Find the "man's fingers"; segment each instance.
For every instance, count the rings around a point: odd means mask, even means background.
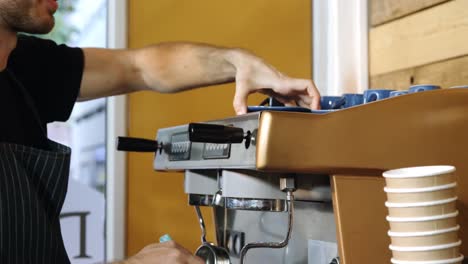
[[[154,243],[146,246],[139,252],[134,256],[124,262],[130,264],[145,263],[157,263],[192,264],[203,264],[204,262],[199,258],[193,255],[192,253],[175,242],[171,240],[161,243]]]
[[[321,109],[320,102],[320,97],[318,97],[314,96],[312,102],[312,104],[310,106],[311,109],[315,110],[319,110]]]
[[[192,259],[190,264],[203,264],[206,262],[204,261],[203,260],[203,259],[197,256],[193,256],[193,259]]]
[[[281,103],[285,104],[285,105],[289,104],[290,105],[294,105],[294,97],[290,97],[284,96],[273,91],[274,90],[268,89],[262,89],[262,93],[274,98]]]
[[[308,95],[312,97],[312,101],[311,106],[310,104],[311,109],[317,110],[320,109],[320,94],[314,83],[310,80],[308,80],[307,87],[307,91]]]
[[[233,106],[235,111],[237,115],[241,115],[246,113],[247,111],[247,100],[249,93],[247,89],[242,85],[241,84],[237,84],[234,98],[233,102]]]
[[[300,106],[307,107],[313,109],[320,109],[320,94],[312,80],[304,79],[293,79],[288,77],[282,86],[280,86],[284,88],[276,92],[289,96],[287,97],[292,98],[297,97],[296,101],[298,102]]]
[[[245,83],[241,82],[237,82],[236,92],[234,98],[233,105],[237,115],[245,114],[247,111],[247,99],[250,93],[255,92],[260,92],[273,97],[282,103],[288,106],[296,105],[295,102],[300,106],[315,109],[320,109],[320,94],[312,81],[307,79],[296,79],[285,77],[275,89],[261,88],[249,90]]]
[[[174,241],[173,240],[169,240],[171,241],[168,241],[160,243],[153,243],[145,246],[143,250],[159,249],[168,248],[174,248],[181,249],[186,251],[186,249],[181,246]]]
[[[178,249],[187,253],[191,253],[189,251],[174,241],[172,240],[170,241],[169,241],[157,244],[158,243],[154,244],[154,245],[159,248],[174,248]]]

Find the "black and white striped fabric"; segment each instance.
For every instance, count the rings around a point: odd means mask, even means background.
[[[67,147],[50,141],[50,150],[43,150],[10,143],[0,143],[0,263],[11,264],[21,264],[25,263],[38,264],[70,263],[64,247],[60,227],[59,216],[66,194],[68,180],[71,150]]]
[[[71,149],[49,140],[47,150],[40,149],[11,143],[0,142],[0,264],[70,264],[64,245],[61,233],[59,215],[67,192],[70,163]],[[20,90],[38,125],[41,129],[44,137],[47,137],[46,129],[32,98],[24,87],[7,68],[7,72],[12,80]]]

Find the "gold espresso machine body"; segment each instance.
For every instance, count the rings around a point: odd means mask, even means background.
[[[229,196],[225,192],[236,193],[228,188],[236,182],[225,180],[237,173],[252,174],[257,178],[263,177],[272,179],[265,182],[277,182],[276,178],[295,177],[298,192],[295,198],[306,201],[326,201],[327,192],[321,192],[325,197],[311,198],[317,191],[305,186],[323,181],[324,174],[328,182],[333,218],[323,227],[311,221],[309,228],[326,229],[327,235],[335,235],[341,264],[361,264],[390,263],[391,252],[388,248],[390,241],[387,235],[389,228],[386,217],[383,171],[396,168],[429,165],[453,165],[457,168],[458,220],[461,227],[459,235],[463,243],[461,248],[462,254],[468,257],[468,178],[468,89],[443,89],[400,96],[324,114],[299,113],[266,111],[205,123],[233,127],[241,127],[247,134],[248,141],[240,144],[192,143],[184,132],[188,129],[187,125],[158,130],[158,141],[166,145],[156,156],[154,166],[156,170],[186,170],[186,193],[197,194],[196,181],[200,188],[211,186],[212,196],[195,195],[190,197],[193,204],[216,204],[215,199]],[[217,224],[221,224],[226,212],[226,200],[220,202],[215,216]],[[201,184],[192,174],[201,171],[211,179]],[[278,194],[272,194],[271,199],[285,200]],[[206,149],[217,155],[204,157]],[[321,215],[317,218],[327,222],[327,215]],[[297,242],[294,247],[308,247]],[[236,152],[242,153],[237,158]],[[285,261],[277,263],[294,263]],[[209,200],[203,203],[202,198]]]

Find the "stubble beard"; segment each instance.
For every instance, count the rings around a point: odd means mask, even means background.
[[[14,0],[12,1],[6,1],[0,4],[0,15],[3,24],[11,30],[17,32],[23,32],[33,34],[46,34],[50,32],[54,27],[55,21],[51,14],[51,18],[44,18],[36,17],[29,13],[29,9],[25,2],[21,1]]]

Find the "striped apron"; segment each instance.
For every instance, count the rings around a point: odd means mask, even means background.
[[[44,150],[12,143],[0,143],[0,263],[11,264],[39,264],[70,263],[64,246],[60,227],[59,216],[67,190],[71,150],[67,147],[49,140],[49,150]],[[12,78],[21,89],[29,106],[33,111],[35,118],[43,128],[37,111],[30,96],[21,84],[12,75]]]

